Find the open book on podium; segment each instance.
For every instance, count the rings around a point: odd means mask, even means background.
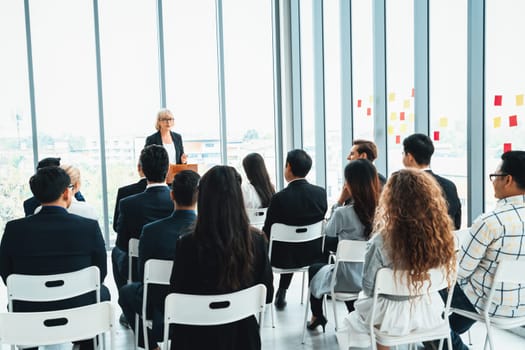
[[[168,175],[167,173],[166,182],[167,184],[171,184],[173,181],[175,175],[180,172],[184,170],[191,170],[197,172],[198,172],[198,165],[196,164],[169,164]]]

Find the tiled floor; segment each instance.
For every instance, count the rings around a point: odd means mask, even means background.
[[[306,349],[338,350],[339,348],[335,334],[332,307],[329,301],[328,305],[327,324],[326,333],[322,334],[321,327],[317,331],[307,332],[305,344],[301,343],[303,327],[305,306],[300,304],[301,276],[296,273],[287,296],[288,305],[284,311],[274,311],[275,319],[275,329],[271,325],[271,317],[268,309],[264,318],[261,333],[263,349],[282,350]],[[133,333],[129,330],[122,327],[118,322],[120,311],[117,301],[118,296],[111,276],[111,262],[108,258],[108,276],[105,283],[110,289],[112,296],[112,301],[115,306],[116,330],[115,350],[133,349]],[[495,330],[496,349],[525,349],[525,338],[509,332]],[[476,324],[472,329],[473,350],[483,349],[485,330],[483,324]],[[45,347],[46,350],[71,350],[71,344],[63,345],[49,346]],[[0,287],[0,303],[6,304],[6,291],[3,283]],[[337,303],[340,322],[344,316],[346,309],[343,303]],[[278,282],[278,276],[275,277],[275,286]],[[2,350],[9,348],[5,345]]]

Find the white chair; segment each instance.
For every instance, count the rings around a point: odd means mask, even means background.
[[[330,294],[332,301],[335,325],[336,332],[338,329],[338,323],[336,305],[336,301],[346,301],[355,300],[358,298],[359,292],[352,293],[350,292],[337,292],[335,289],[337,282],[337,273],[342,264],[354,262],[355,263],[364,262],[364,258],[366,249],[367,241],[347,240],[342,240],[338,242],[337,249],[335,256],[335,264],[331,279],[330,288]],[[307,318],[310,301],[309,296],[306,305],[305,312],[302,343],[304,344],[306,331]],[[309,287],[308,292],[308,296],[311,294]]]
[[[282,242],[294,244],[297,243],[303,243],[313,241],[322,238],[321,248],[324,246],[324,233],[323,235],[324,220],[310,225],[297,226],[287,225],[279,223],[274,223],[271,228],[269,247],[269,257],[271,262],[272,256],[272,248],[274,242]],[[280,268],[272,266],[273,273],[281,274],[299,272],[303,273],[302,279],[301,300],[301,304],[303,304],[304,293],[305,275],[310,265],[295,267],[297,268]]]
[[[47,345],[56,344],[91,338],[109,331],[110,333],[110,349],[114,349],[114,341],[113,308],[110,302],[104,302],[75,308],[55,311],[41,312],[16,312],[0,313],[0,344],[5,344],[31,346]]]
[[[260,208],[256,209],[250,208],[246,208],[246,213],[248,217],[250,224],[251,225],[259,229],[262,229],[266,218],[267,208]]]
[[[144,342],[144,346],[146,347],[148,343],[148,336],[147,329],[152,327],[152,321],[147,319],[147,313],[146,315],[147,308],[148,288],[150,284],[165,285],[170,285],[170,279],[174,261],[170,260],[150,259],[146,261],[144,269],[143,291],[142,314]],[[137,313],[135,316],[135,345],[138,350],[138,337],[139,317]]]
[[[471,312],[460,309],[452,308],[450,311],[457,314],[480,322],[484,322],[486,327],[487,332],[485,340],[484,349],[486,349],[488,344],[492,350],[495,349],[493,342],[492,326],[501,329],[507,329],[514,328],[525,325],[525,317],[507,317],[489,316],[489,307],[486,307],[483,313]],[[502,283],[525,284],[525,278],[523,274],[525,270],[525,261],[507,260],[503,260],[498,262],[492,285],[487,300],[486,305],[491,305],[494,297],[502,286]]]
[[[444,317],[442,322],[429,330],[416,330],[402,336],[394,336],[381,331],[375,327],[374,322],[379,295],[423,297],[430,295],[431,297],[441,299],[437,291],[448,287],[447,277],[442,269],[429,269],[430,279],[424,282],[419,291],[419,294],[415,295],[410,285],[408,285],[406,273],[398,272],[395,275],[392,269],[386,268],[382,268],[376,273],[375,285],[372,308],[369,327],[370,331],[372,349],[377,350],[377,343],[386,346],[393,346],[440,339],[439,348],[441,350],[443,345],[443,339],[447,338],[448,349],[452,349],[448,316]],[[453,288],[450,288],[446,302],[441,315],[448,315],[453,292]],[[455,275],[450,282],[452,287],[455,285]],[[413,302],[418,302],[417,299]]]
[[[457,252],[461,248],[461,244],[465,242],[470,236],[470,234],[469,236],[470,228],[464,228],[466,229],[462,229],[453,231],[455,240],[456,248]]]
[[[134,238],[130,238],[129,242],[128,243],[128,278],[127,282],[128,284],[133,282],[133,268],[132,270],[133,264],[133,258],[138,259],[139,255],[139,239]]]
[[[164,319],[164,332],[163,349],[168,350],[168,344],[169,328],[170,324],[178,324],[200,326],[206,326],[226,324],[241,320],[255,314],[260,325],[262,311],[264,310],[266,299],[266,286],[259,284],[252,287],[232,293],[217,295],[196,295],[172,293],[166,297]]]

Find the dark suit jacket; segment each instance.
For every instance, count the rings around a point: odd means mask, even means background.
[[[174,147],[175,147],[176,161],[177,164],[182,164],[181,156],[184,152],[183,144],[181,135],[170,130],[171,138],[172,138]],[[145,146],[153,145],[153,144],[162,146],[163,145],[161,136],[159,131],[146,138]]]
[[[263,230],[269,239],[271,235],[271,226],[275,223],[281,223],[289,225],[309,225],[320,221],[324,219],[327,208],[327,198],[325,189],[308,183],[305,179],[299,179],[289,183],[287,187],[273,196],[268,208]],[[303,266],[308,265],[320,259],[321,241],[296,245],[290,248],[290,244],[282,243],[273,244],[272,251],[272,265],[283,268]]]
[[[169,216],[174,211],[174,206],[169,194],[170,189],[166,186],[154,186],[146,189],[144,192],[124,198],[120,201],[119,209],[120,213],[117,224],[117,234],[116,246],[127,253],[129,238],[140,238],[140,234],[144,225],[159,219]]]
[[[217,286],[219,277],[216,260],[213,258],[213,254],[201,254],[201,247],[192,234],[181,236],[177,243],[173,270],[171,277],[171,292],[206,295],[229,293],[237,290],[219,290]],[[261,344],[257,322],[254,316],[242,320],[224,325],[203,327],[175,325],[171,349],[207,349],[224,350],[237,349],[250,350],[261,349]],[[273,294],[273,277],[271,267],[268,260],[267,244],[263,236],[256,232],[252,231],[254,250],[254,266],[252,275],[238,290],[247,288],[260,283],[264,284],[267,289],[267,302],[271,302]]]
[[[116,233],[117,231],[117,223],[119,215],[119,206],[120,200],[129,196],[143,192],[146,188],[147,182],[146,178],[142,178],[136,183],[135,183],[118,188],[117,196],[115,204],[114,216],[113,221],[113,228]]]
[[[40,212],[25,218],[14,220],[7,223],[0,245],[0,274],[5,284],[9,275],[14,273],[36,275],[44,275],[71,272],[94,265],[99,268],[102,282],[107,274],[107,257],[104,241],[97,221],[68,213],[65,208],[53,206],[44,206]],[[74,307],[96,302],[93,296],[83,296],[62,302],[38,303],[38,308],[35,303],[21,303],[14,305],[15,311],[40,311]],[[30,304],[34,307],[25,308]]]
[[[23,202],[24,212],[26,217],[34,214],[35,209],[41,205],[41,204],[34,196],[29,198]],[[81,193],[80,191],[79,191],[75,193],[75,198],[79,201],[85,201],[85,199]]]
[[[460,202],[455,184],[451,181],[434,173],[430,170],[425,170],[434,177],[441,187],[444,196],[448,204],[448,213],[454,224],[456,230],[461,227],[461,202]]]

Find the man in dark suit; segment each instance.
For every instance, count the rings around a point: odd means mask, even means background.
[[[296,149],[288,152],[285,170],[285,177],[288,183],[287,187],[273,196],[268,208],[263,230],[269,240],[271,235],[271,226],[275,223],[281,223],[289,225],[309,225],[323,220],[327,209],[327,197],[325,189],[308,183],[305,178],[312,166],[312,160],[304,150]],[[277,243],[273,245],[271,261],[273,266],[284,268],[288,268],[308,265],[319,260],[321,251],[321,240],[307,243],[297,246],[291,246],[285,243]],[[286,305],[286,291],[290,285],[293,274],[281,274],[275,302],[277,309],[283,309]]]
[[[137,166],[137,170],[141,178],[138,182],[121,187],[118,190],[115,205],[113,223],[113,228],[116,233],[117,231],[117,225],[119,214],[119,208],[120,200],[129,196],[143,192],[146,188],[147,182],[141,167],[139,163]]]
[[[176,175],[172,184],[171,197],[174,203],[175,209],[171,216],[147,224],[143,227],[139,245],[138,282],[125,285],[120,290],[119,303],[126,317],[130,322],[131,329],[135,329],[134,315],[142,312],[144,265],[148,259],[174,260],[176,243],[179,236],[188,232],[196,219],[196,206],[198,190],[198,185],[200,177],[197,173],[190,170],[185,170]],[[169,286],[154,286],[148,290],[148,318],[153,320],[153,332],[148,332],[149,349],[154,349],[158,346],[157,341],[162,339],[164,308],[164,300],[169,291]],[[143,347],[142,322],[140,322],[139,333],[139,346]]]
[[[169,189],[165,182],[168,168],[168,154],[162,146],[152,145],[144,148],[141,153],[140,158],[140,164],[147,180],[147,186],[145,191],[122,199],[119,205],[119,215],[117,223],[117,237],[115,246],[112,252],[112,256],[113,274],[117,288],[119,289],[126,284],[128,275],[128,246],[130,238],[139,238],[144,225],[151,222],[168,216],[172,213],[174,208],[173,203],[170,198]],[[137,280],[136,269],[133,272],[133,281]]]
[[[42,167],[29,181],[33,194],[42,205],[41,211],[35,215],[7,222],[0,246],[0,275],[5,283],[9,275],[14,274],[43,275],[64,273],[76,271],[91,266],[97,266],[100,271],[100,278],[103,282],[107,272],[107,258],[104,241],[97,221],[68,213],[67,208],[70,204],[73,197],[72,188],[69,177],[65,171],[59,167]],[[96,302],[94,292],[64,300],[44,303],[24,302],[15,303],[12,311],[28,312],[33,311],[46,311],[76,307]],[[109,290],[102,284],[101,289],[101,300],[110,300]],[[89,348],[91,341],[81,342],[81,348]]]
[[[409,136],[403,140],[403,145],[404,149],[403,154],[403,163],[405,167],[410,167],[420,169],[426,171],[433,176],[442,188],[442,192],[448,204],[448,213],[453,222],[456,229],[461,228],[461,205],[455,184],[451,181],[432,172],[430,165],[431,158],[434,152],[434,148],[432,140],[425,134],[416,133]]]

